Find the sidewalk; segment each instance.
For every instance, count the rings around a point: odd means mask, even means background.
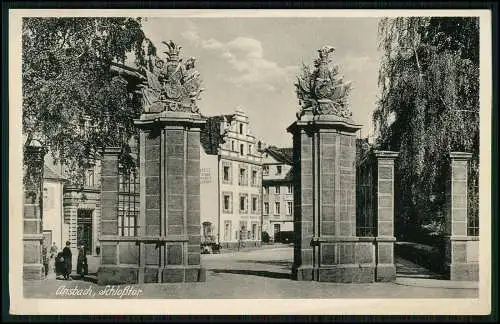
[[[461,281],[442,280],[436,279],[413,278],[403,277],[397,277],[394,283],[399,285],[410,286],[425,288],[431,288],[454,289],[479,289],[479,282]]]
[[[292,247],[271,248],[267,246],[263,248],[254,248],[250,251],[243,251],[231,253],[202,255],[202,264],[207,270],[205,282],[157,284],[141,284],[113,286],[117,290],[119,286],[123,291],[126,287],[135,291],[141,291],[140,295],[134,296],[123,296],[122,298],[196,299],[259,299],[336,298],[478,298],[478,288],[470,283],[450,282],[436,279],[407,277],[398,277],[395,282],[385,283],[349,284],[309,281],[296,281],[291,279],[291,265],[293,261],[293,251]],[[110,287],[96,285],[91,279],[91,275],[82,280],[69,281],[49,279],[38,281],[24,282],[23,288],[25,297],[30,298],[121,298],[112,295],[100,294]],[[66,294],[73,290],[90,291],[93,295],[75,296]],[[404,266],[408,269],[414,269],[411,264],[397,260],[398,267]]]
[[[238,250],[237,248],[235,249],[224,248],[220,250],[220,254],[234,253],[243,252],[247,252],[259,250],[270,249],[275,249],[291,247],[293,248],[293,244],[273,243],[271,244],[263,244],[260,246],[254,247],[256,246],[249,247],[245,247],[241,248]]]

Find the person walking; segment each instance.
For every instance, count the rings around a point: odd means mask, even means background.
[[[83,278],[87,273],[88,275],[88,265],[87,261],[86,252],[85,246],[82,245],[79,249],[78,257],[77,262],[77,273],[81,276],[82,280]]]
[[[53,244],[50,249],[50,252],[53,257],[55,257],[57,255],[58,251],[58,246],[57,248],[56,242],[53,242]]]
[[[72,253],[70,247],[71,242],[67,241],[65,246],[62,252],[62,256],[64,259],[64,279],[67,280],[71,280],[70,276],[72,269]]]
[[[57,272],[55,268],[56,266],[56,260],[58,252],[58,249],[55,241],[53,244],[50,248],[50,254],[49,267],[50,271],[52,271],[57,274]]]
[[[44,241],[42,244],[42,261],[44,272],[44,277],[47,278],[49,269],[49,251]]]

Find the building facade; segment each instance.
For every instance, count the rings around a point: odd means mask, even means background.
[[[262,226],[261,214],[262,192],[262,155],[259,149],[259,143],[250,131],[248,116],[239,108],[234,114],[214,117],[219,126],[212,130],[218,133],[223,132],[222,139],[218,144],[214,154],[201,154],[201,205],[202,241],[214,240],[220,243],[224,248],[237,248],[243,242],[245,246],[260,246]],[[213,203],[216,196],[212,193],[217,193],[218,204]],[[218,206],[216,214],[213,206]],[[216,184],[212,179],[217,179]]]
[[[263,158],[262,167],[263,177],[262,181],[263,191],[263,207],[262,211],[263,227],[263,231],[267,232],[271,240],[278,241],[279,233],[293,231],[293,170],[292,166],[293,160],[293,153],[292,148],[278,148],[270,145],[263,150]]]
[[[46,164],[44,166],[43,202],[43,233],[45,246],[50,247],[54,242],[59,249],[64,244],[66,236],[67,228],[64,228],[64,224],[62,220],[64,213],[63,200],[65,179],[62,177],[61,172]]]
[[[101,158],[98,154],[85,172],[82,185],[73,185],[69,180],[64,166],[54,163],[48,154],[45,163],[44,177],[43,232],[46,243],[51,241],[50,246],[54,241],[60,250],[64,247],[66,242],[70,241],[74,260],[78,254],[78,247],[85,246],[87,255],[98,256],[100,252],[101,206]],[[119,173],[118,222],[118,231],[120,236],[135,236],[137,231],[137,221],[139,210],[139,179],[138,172],[138,167],[130,172],[125,172],[121,169]],[[133,143],[130,148],[137,150],[137,143]],[[137,152],[131,156],[137,158]],[[76,267],[76,260],[72,265]]]

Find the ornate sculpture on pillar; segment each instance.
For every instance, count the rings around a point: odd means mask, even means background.
[[[165,111],[172,111],[198,113],[199,109],[196,101],[200,99],[200,94],[204,90],[201,86],[200,74],[195,69],[195,57],[189,57],[184,64],[179,56],[182,47],[171,41],[162,43],[167,46],[166,56],[166,61],[156,57],[153,58],[155,65],[150,68],[143,68],[147,78],[147,84],[143,85],[142,89],[144,104],[144,113],[157,113]]]
[[[345,118],[349,118],[353,115],[349,109],[347,100],[351,89],[351,81],[344,82],[343,77],[339,75],[339,67],[336,65],[330,66],[331,61],[330,56],[336,50],[330,46],[324,46],[318,50],[319,58],[314,61],[314,70],[307,65],[303,65],[302,73],[299,77],[295,86],[301,108],[297,115],[298,120],[305,114],[310,113],[314,115],[333,115]]]
[[[294,246],[294,254],[293,277],[298,280],[308,280],[342,282],[373,282],[375,278],[375,251],[373,241],[356,237],[356,133],[362,126],[352,122],[347,100],[351,82],[344,82],[337,66],[330,66],[330,56],[335,50],[330,46],[325,46],[318,50],[319,58],[315,60],[314,69],[305,65],[296,85],[296,89],[301,108],[297,115],[297,120],[287,129],[293,136],[295,178],[294,209],[294,229],[297,239]]]

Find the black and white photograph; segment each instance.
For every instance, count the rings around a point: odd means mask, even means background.
[[[20,314],[145,314],[154,313],[303,314],[310,312],[354,314],[489,314],[491,305],[491,161],[491,20],[488,10],[393,11],[387,10],[316,11],[146,10],[73,10],[10,10],[9,49],[9,234],[11,311]]]

